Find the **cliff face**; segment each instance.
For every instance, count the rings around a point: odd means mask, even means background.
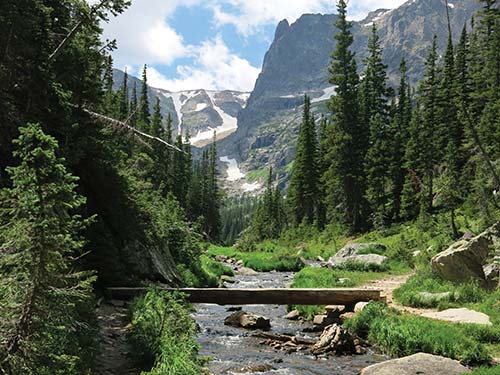
[[[259,170],[269,163],[277,167],[293,159],[293,151],[300,114],[297,109],[302,103],[305,92],[310,95],[317,111],[324,111],[323,104],[335,90],[329,82],[328,68],[336,43],[334,39],[336,15],[305,14],[291,25],[285,20],[280,22],[276,30],[275,37],[265,57],[263,67],[246,107],[238,113],[238,130],[220,144],[224,153],[244,162],[242,167],[246,170]],[[454,40],[458,39],[462,29],[480,7],[476,0],[451,0],[447,9],[444,1],[432,0],[410,0],[394,10],[380,9],[370,13],[363,21],[353,22],[352,30],[354,37],[352,48],[356,53],[360,74],[364,68],[363,60],[366,55],[366,47],[373,23],[377,24],[391,85],[396,87],[399,80],[399,66],[403,56],[407,61],[410,82],[415,85],[422,76],[425,68],[424,62],[433,39],[436,34],[440,55],[444,52],[448,36],[447,15],[448,10],[450,18]],[[262,138],[268,139],[272,132],[274,141],[261,143]]]

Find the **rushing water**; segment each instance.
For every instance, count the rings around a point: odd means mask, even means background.
[[[372,353],[359,356],[331,356],[323,358],[316,358],[307,352],[287,354],[283,351],[274,349],[269,346],[259,344],[263,339],[250,336],[252,331],[231,327],[224,325],[224,319],[232,313],[227,311],[227,307],[209,304],[197,304],[194,316],[201,329],[198,339],[201,345],[201,355],[213,357],[209,367],[214,375],[231,374],[236,370],[251,365],[271,365],[273,370],[266,372],[259,372],[259,374],[313,375],[332,374],[352,375],[358,374],[361,368],[385,359]],[[243,306],[244,311],[255,313],[271,319],[271,332],[291,334],[303,337],[312,337],[310,333],[302,333],[304,328],[311,327],[311,322],[291,321],[282,318],[286,313],[286,306],[268,305]],[[227,288],[272,288],[289,286],[293,279],[293,273],[260,273],[255,276],[235,276],[236,284],[227,284]]]

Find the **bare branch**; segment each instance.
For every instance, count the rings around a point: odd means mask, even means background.
[[[50,61],[54,60],[61,52],[65,47],[73,38],[82,27],[86,21],[90,19],[94,15],[104,6],[107,0],[101,0],[99,3],[91,7],[91,12],[87,15],[83,15],[82,17],[61,42],[55,50],[51,54],[48,59]]]
[[[150,135],[135,128],[129,125],[125,122],[120,121],[104,115],[94,112],[84,108],[82,108],[83,111],[93,118],[104,123],[109,124],[115,127],[133,132],[134,134],[147,139],[153,140],[159,142],[172,149],[179,152],[186,153],[184,150],[182,150],[176,146],[169,143],[158,137]]]

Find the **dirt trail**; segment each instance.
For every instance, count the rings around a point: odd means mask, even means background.
[[[97,310],[97,314],[99,330],[98,337],[100,346],[95,363],[95,368],[94,373],[97,375],[138,375],[141,371],[137,369],[131,357],[131,349],[128,344],[126,338],[128,321],[127,316],[127,308],[120,303],[108,304],[104,302]]]
[[[403,312],[415,315],[420,315],[427,312],[431,312],[438,311],[435,309],[428,309],[418,308],[403,306],[397,303],[393,298],[393,291],[398,288],[406,282],[413,274],[403,275],[392,276],[382,279],[369,281],[361,287],[367,289],[376,289],[381,290],[381,295],[386,298],[387,305]]]

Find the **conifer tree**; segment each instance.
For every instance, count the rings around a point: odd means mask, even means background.
[[[103,74],[103,89],[104,93],[103,104],[103,113],[113,116],[115,114],[113,113],[115,106],[115,94],[113,91],[113,82],[114,84],[113,75],[113,60],[111,56],[107,56],[105,60],[105,64]]]
[[[129,103],[128,80],[128,74],[126,69],[125,69],[123,81],[122,86],[119,92],[118,113],[118,119],[121,120],[125,120],[128,118],[129,114]]]
[[[221,227],[220,204],[220,192],[218,186],[217,153],[216,135],[214,131],[213,143],[212,141],[209,153],[208,168],[208,186],[207,206],[207,210],[204,216],[205,218],[205,231],[207,234],[209,239],[216,242],[220,240]]]
[[[440,159],[439,155],[440,133],[438,109],[439,111],[439,100],[438,95],[439,81],[437,61],[437,38],[435,35],[426,63],[426,68],[423,79],[420,83],[419,90],[420,94],[419,101],[421,109],[422,123],[421,133],[420,137],[422,142],[419,144],[421,156],[421,175],[423,191],[420,196],[421,200],[421,212],[431,213],[433,208],[434,188],[434,169],[436,164]]]
[[[131,97],[130,104],[130,112],[129,119],[130,117],[129,123],[132,127],[136,127],[137,125],[137,114],[138,110],[137,91],[137,84],[135,80],[134,80]]]
[[[287,199],[290,207],[295,225],[299,225],[304,221],[308,224],[312,224],[318,217],[319,207],[320,203],[319,194],[318,149],[314,117],[310,112],[311,101],[309,97],[305,95],[302,121],[299,132],[291,176],[291,180]]]
[[[368,42],[368,57],[363,60],[366,67],[364,77],[361,83],[360,91],[362,116],[366,129],[369,129],[371,120],[378,114],[383,118],[387,115],[388,106],[387,101],[388,90],[387,85],[387,65],[383,63],[383,51],[380,42],[376,25],[374,23],[372,27],[372,32]]]
[[[150,114],[148,93],[147,78],[147,65],[144,65],[142,76],[141,93],[139,102],[138,121],[140,128],[144,130],[149,131],[150,127]]]
[[[420,197],[422,186],[421,172],[423,168],[422,161],[421,142],[426,141],[423,138],[422,119],[420,109],[417,107],[413,112],[409,128],[409,138],[406,146],[404,162],[405,176],[401,201],[401,217],[406,220],[411,220],[416,218],[419,212]]]
[[[79,353],[69,353],[73,349],[65,347],[65,334],[70,325],[77,327],[78,306],[90,300],[92,278],[88,273],[75,271],[74,259],[81,255],[83,243],[79,235],[88,223],[75,213],[86,201],[75,192],[77,179],[67,172],[64,159],[57,157],[58,145],[55,139],[46,135],[37,123],[20,128],[20,136],[15,142],[16,147],[15,156],[19,158],[21,165],[8,169],[13,185],[2,192],[1,203],[7,224],[3,227],[0,264],[0,289],[6,291],[9,298],[0,303],[0,333],[6,340],[0,349],[0,372],[10,374],[61,373],[75,365],[74,360]]]
[[[390,186],[391,148],[390,149],[391,134],[389,130],[389,117],[387,99],[388,94],[387,81],[387,67],[383,62],[383,53],[375,23],[372,28],[372,33],[368,43],[368,56],[364,61],[366,65],[366,69],[360,92],[364,125],[369,131],[369,136],[368,150],[365,162],[367,185],[366,197],[374,214],[374,222],[382,224],[391,217],[387,211],[389,197],[388,190]]]
[[[151,121],[151,135],[155,136],[156,137],[161,137],[161,136],[163,132],[163,127],[162,123],[163,121],[163,117],[161,113],[161,109],[160,100],[157,96],[156,101],[153,108],[153,115]]]
[[[329,69],[331,76],[329,82],[336,86],[336,95],[332,97],[329,103],[329,108],[332,114],[332,120],[328,133],[328,142],[330,146],[326,158],[328,169],[323,178],[326,190],[326,202],[330,217],[338,216],[342,222],[346,223],[352,231],[358,231],[364,226],[366,206],[364,199],[365,187],[365,180],[363,164],[366,150],[363,146],[367,144],[366,135],[367,131],[360,122],[358,116],[358,90],[359,80],[354,53],[349,49],[354,39],[350,30],[352,25],[347,19],[347,5],[344,0],[340,0],[337,6],[338,12],[338,20],[336,25],[339,31],[335,38],[337,42],[336,48],[332,56],[332,62]]]
[[[406,146],[409,136],[409,131],[412,113],[412,107],[410,89],[408,82],[406,60],[403,58],[400,64],[400,78],[398,98],[396,108],[396,112],[393,117],[391,123],[392,153],[392,164],[390,169],[393,180],[392,185],[392,218],[396,221],[400,219],[401,211],[401,202],[406,172],[404,165],[404,161]]]

